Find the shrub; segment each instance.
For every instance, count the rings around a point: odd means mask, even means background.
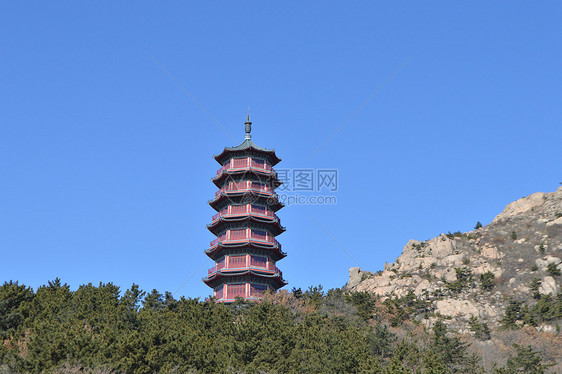
[[[463,289],[468,288],[472,279],[472,271],[467,268],[455,268],[457,281],[447,284],[448,289],[453,292],[460,293]]]
[[[474,229],[479,229],[483,227],[481,223],[478,221],[475,226]]]
[[[523,315],[521,309],[523,302],[512,299],[511,300],[506,308],[505,313],[500,322],[503,328],[508,329],[517,329],[518,327],[516,323],[517,321],[522,319]]]
[[[539,246],[539,253],[543,254],[545,253],[545,249],[544,244],[541,243]]]
[[[560,292],[557,297],[553,297],[549,294],[550,295],[542,295],[536,304],[531,307],[530,312],[535,320],[544,322],[556,320],[562,318],[562,295]]]
[[[481,288],[484,290],[491,290],[494,286],[495,275],[492,273],[488,271],[488,272],[481,274],[480,277]]]
[[[511,239],[514,240],[518,239],[517,238],[517,233],[514,231],[512,231],[511,235]]]
[[[451,233],[450,231],[445,235],[450,239],[452,239],[456,237],[461,237],[464,235],[459,231],[455,231],[457,232]]]
[[[541,294],[539,292],[539,288],[541,285],[541,280],[540,282],[539,278],[533,278],[529,287],[533,293],[533,299],[537,299],[537,300],[541,298]]]
[[[491,338],[490,334],[490,330],[487,324],[479,322],[477,318],[473,316],[469,319],[469,323],[470,329],[474,334],[476,338],[483,341],[488,340]]]
[[[363,272],[361,277],[361,281],[365,281],[367,279],[373,278],[373,274],[369,272]]]
[[[533,272],[538,270],[538,266],[535,264],[534,263],[531,267],[531,271],[533,271]]]
[[[553,262],[550,262],[547,266],[547,272],[551,275],[555,276],[559,276],[561,273],[557,266],[557,264]]]
[[[403,321],[413,318],[414,316],[433,311],[431,302],[419,299],[411,290],[407,295],[399,298],[395,297],[388,298],[382,303],[386,306],[386,311],[393,316],[391,320],[391,327],[397,327],[401,325]]]

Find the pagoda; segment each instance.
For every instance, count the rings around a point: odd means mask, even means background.
[[[276,213],[283,206],[274,190],[281,184],[273,167],[281,161],[276,155],[275,151],[257,146],[251,139],[251,123],[249,113],[245,123],[245,140],[238,146],[224,149],[220,154],[213,157],[221,166],[212,181],[219,189],[209,204],[217,213],[212,217],[212,221],[207,227],[217,238],[210,242],[210,246],[205,252],[215,263],[203,280],[212,289],[216,302],[232,303],[238,297],[248,300],[257,300],[265,290],[275,291],[287,284],[276,264],[281,259],[286,256],[275,237],[285,231]]]

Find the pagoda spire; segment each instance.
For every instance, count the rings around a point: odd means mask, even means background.
[[[245,124],[245,139],[250,141],[251,137],[250,131],[251,133],[251,127],[252,123],[250,119],[250,112],[248,107],[248,112]]]

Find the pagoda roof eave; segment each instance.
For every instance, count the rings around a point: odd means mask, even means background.
[[[265,279],[269,279],[275,282],[279,289],[280,288],[288,284],[288,282],[284,280],[279,272],[272,274],[266,274],[250,269],[247,270],[231,272],[224,272],[218,271],[211,276],[203,278],[203,282],[209,286],[214,288],[213,284],[217,282],[222,279],[226,279],[237,276],[253,276],[259,278]]]
[[[253,142],[249,139],[245,139],[240,145],[233,147],[225,147],[223,151],[219,154],[212,157],[221,164],[225,161],[229,154],[234,153],[251,150],[266,154],[271,160],[273,166],[282,160],[276,156],[274,149],[268,149],[258,146]]]
[[[269,195],[256,193],[255,191],[250,191],[240,192],[238,193],[233,191],[229,193],[233,194],[228,196],[224,192],[220,194],[212,200],[209,200],[208,203],[211,207],[217,211],[219,210],[220,202],[226,199],[230,201],[236,197],[241,197],[245,195],[250,195],[255,196],[259,199],[261,197],[269,201],[274,194]],[[268,204],[269,207],[275,212],[286,206],[277,198],[273,204]]]
[[[278,261],[286,257],[287,253],[282,251],[280,245],[272,246],[260,245],[254,242],[248,242],[224,245],[225,244],[218,244],[210,248],[205,249],[204,252],[206,255],[212,259],[218,258],[222,252],[231,249],[250,247],[252,247],[260,250],[269,251],[274,254],[273,258]]]
[[[244,174],[249,172],[254,174],[258,179],[264,177],[265,177],[272,181],[273,187],[276,188],[282,185],[284,183],[277,179],[277,174],[274,172],[272,173],[268,171],[262,171],[258,169],[250,168],[244,168],[246,169],[226,170],[216,176],[211,178],[211,180],[219,189],[224,185],[224,179],[226,179],[230,176],[235,176],[239,174],[245,175]]]
[[[286,228],[281,225],[279,219],[261,219],[258,217],[251,215],[250,216],[236,217],[221,217],[212,223],[207,225],[206,226],[209,231],[215,235],[217,235],[216,230],[218,230],[226,223],[241,223],[251,221],[259,223],[268,224],[275,230],[271,233],[276,236],[286,231]]]

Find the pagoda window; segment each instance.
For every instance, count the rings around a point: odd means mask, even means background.
[[[229,259],[229,268],[243,268],[247,266],[246,263],[246,255],[241,255],[243,256],[230,256]]]
[[[252,237],[259,240],[267,240],[267,232],[264,230],[252,230]]]
[[[215,297],[218,299],[223,299],[224,297],[224,286],[222,285],[215,289]]]
[[[252,255],[250,261],[250,266],[264,268],[268,267],[267,266],[267,264],[268,258],[263,256],[256,256]]]
[[[231,190],[243,190],[248,188],[248,186],[247,181],[240,181],[236,182],[231,182],[230,189]]]
[[[251,284],[250,289],[250,296],[258,296],[263,294],[268,288],[268,286],[267,285],[255,284]]]
[[[259,214],[266,215],[267,210],[264,206],[253,204],[251,206],[252,212]]]
[[[245,239],[246,237],[246,229],[232,229],[234,230],[229,230],[231,240],[241,239]]]
[[[216,270],[219,270],[224,268],[225,266],[225,257],[223,257],[218,261],[216,263]]]
[[[241,297],[244,298],[245,296],[245,291],[246,285],[244,284],[230,284],[229,283],[227,292],[228,298],[229,299],[233,299],[237,297]]]
[[[249,159],[247,158],[233,158],[232,161],[232,167],[235,168],[240,168],[247,167],[249,163]]]
[[[247,211],[247,205],[231,205],[231,213],[233,214],[242,213],[246,213]]]

